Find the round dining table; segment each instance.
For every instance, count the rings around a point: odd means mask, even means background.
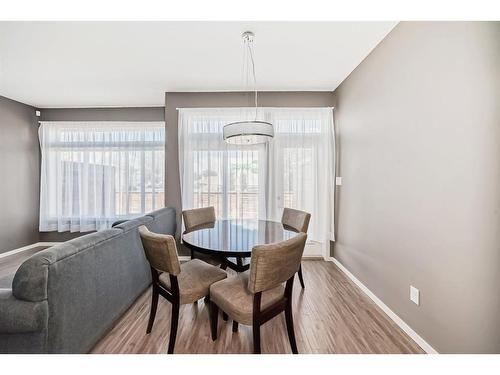
[[[252,248],[257,245],[273,243],[289,239],[297,235],[298,233],[289,228],[284,227],[282,223],[272,221],[252,219],[227,219],[225,220],[216,220],[215,222],[198,226],[183,234],[182,237],[183,244],[193,252],[206,254],[222,263],[223,267],[228,267],[238,272],[243,272],[249,268],[249,264],[248,260],[251,256]]]

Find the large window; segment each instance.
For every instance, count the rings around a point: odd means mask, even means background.
[[[163,122],[42,122],[39,132],[42,155],[41,191],[40,204],[40,231],[87,231],[107,228],[118,219],[134,217],[164,206],[164,155],[165,135]]]
[[[246,108],[219,108],[215,109],[181,109],[179,115],[179,158],[183,209],[215,206],[218,218],[255,218],[280,221],[284,206],[309,211],[312,217],[309,229],[309,239],[325,243],[330,239],[332,230],[331,213],[333,208],[334,144],[333,117],[331,108],[259,108],[259,118],[273,123],[276,137],[268,144],[249,146],[227,145],[222,138],[222,128],[227,123],[255,116],[255,110]]]

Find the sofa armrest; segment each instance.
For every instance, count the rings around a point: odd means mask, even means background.
[[[7,334],[24,333],[40,331],[46,328],[48,323],[48,306],[47,301],[33,302],[19,300],[12,295],[12,291],[9,289],[0,289],[0,334]]]

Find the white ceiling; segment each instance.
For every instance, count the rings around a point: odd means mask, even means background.
[[[304,90],[333,91],[390,31],[397,22],[0,22],[0,95],[39,107],[163,106],[165,91],[234,91],[246,89],[242,74],[243,47],[240,34],[249,29],[256,34],[255,48],[258,89],[267,91]]]

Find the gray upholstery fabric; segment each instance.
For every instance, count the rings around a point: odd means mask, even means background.
[[[0,353],[86,353],[110,329],[113,324],[145,289],[150,285],[151,277],[148,263],[145,257],[137,228],[143,224],[149,227],[159,228],[165,234],[175,234],[175,211],[169,207],[144,217],[127,221],[111,229],[89,234],[39,252],[22,264],[14,278],[12,292],[8,291],[0,293]]]
[[[0,319],[0,332],[11,334],[25,333],[39,331],[46,327],[48,315],[47,302],[44,301],[36,303],[32,303],[16,299],[12,294],[11,290],[3,289],[0,292],[0,315],[3,319]]]
[[[176,231],[176,213],[174,208],[168,207],[163,209],[154,211],[145,215],[154,219],[150,224],[146,225],[150,231],[157,233],[164,234],[169,234],[173,235]]]
[[[149,216],[146,216],[142,217],[130,220],[124,221],[114,226],[114,228],[123,229],[121,230],[127,231],[131,229],[137,228],[142,225],[151,225],[153,221],[153,218]]]

